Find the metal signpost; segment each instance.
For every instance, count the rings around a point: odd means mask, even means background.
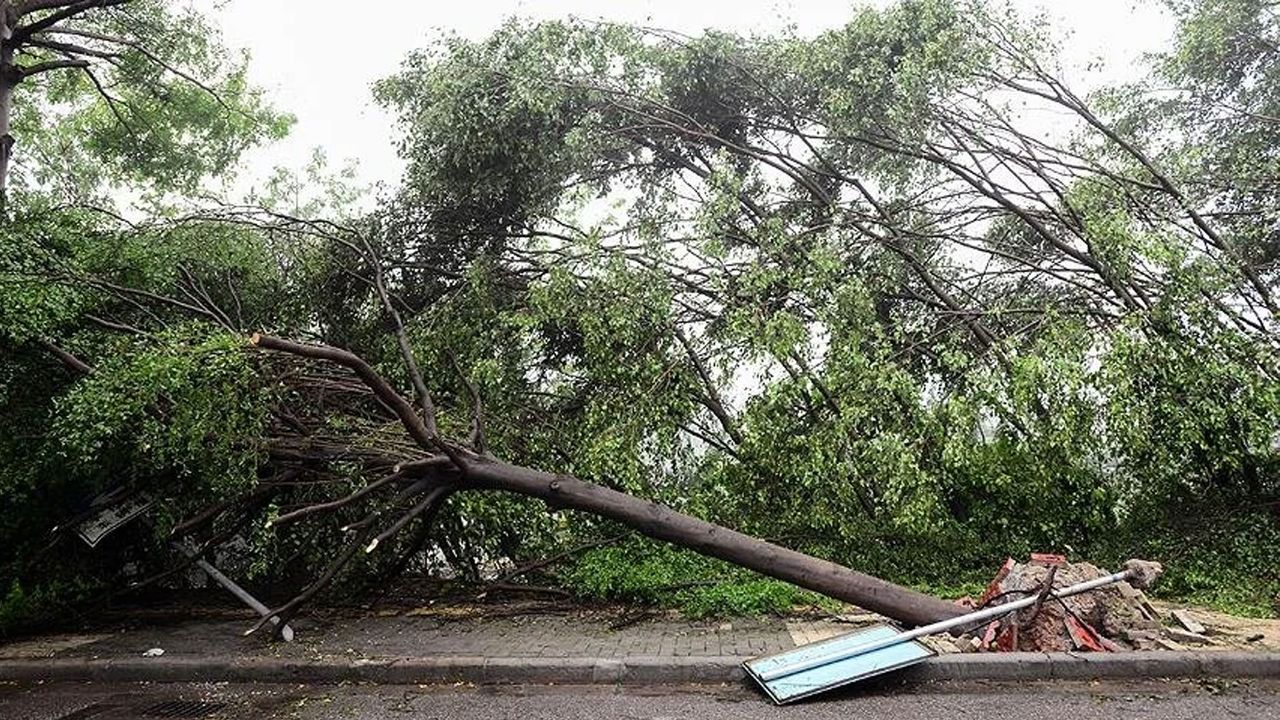
[[[154,500],[143,492],[123,499],[117,497],[119,491],[111,491],[94,498],[90,503],[90,510],[77,521],[74,526],[77,533],[90,547],[96,547],[103,538],[137,518],[153,506]],[[262,616],[268,616],[270,609],[208,562],[198,556],[194,549],[176,542],[170,542],[171,547],[190,559],[214,581]],[[280,628],[280,637],[291,643],[294,637],[293,629],[287,624]],[[279,618],[272,617],[273,624],[279,625]]]

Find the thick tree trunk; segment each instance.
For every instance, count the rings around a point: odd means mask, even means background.
[[[7,196],[9,168],[14,139],[11,133],[11,120],[13,93],[20,78],[14,62],[14,50],[10,45],[13,29],[17,22],[15,10],[10,0],[0,0],[0,221],[7,217]]]
[[[958,606],[895,584],[722,527],[676,511],[662,505],[568,476],[547,473],[488,459],[475,459],[467,464],[466,482],[480,487],[512,492],[544,500],[553,506],[580,510],[613,520],[633,528],[648,536],[699,552],[870,610],[910,625],[922,625],[957,616],[964,611]]]
[[[447,464],[455,467],[460,477],[452,487],[456,490],[500,490],[541,499],[553,507],[580,510],[622,523],[651,537],[699,552],[867,609],[911,625],[925,625],[962,614],[958,606],[827,561],[784,548],[702,520],[661,505],[565,475],[557,475],[514,465],[448,445],[435,435],[411,405],[365,360],[347,350],[330,346],[301,343],[255,333],[249,343],[262,348],[340,364],[352,370],[397,417],[422,450],[432,455],[433,465]],[[283,623],[296,607],[297,600],[279,611]],[[411,463],[403,463],[401,469],[407,471]]]

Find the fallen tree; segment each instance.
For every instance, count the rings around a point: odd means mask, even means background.
[[[449,493],[465,490],[505,491],[540,499],[551,507],[581,510],[621,523],[648,535],[871,610],[908,624],[926,624],[958,615],[963,611],[955,605],[922,593],[692,517],[662,505],[566,475],[550,473],[503,462],[484,451],[483,433],[475,433],[467,446],[439,436],[429,393],[422,394],[423,416],[362,358],[346,350],[255,334],[249,342],[260,348],[338,364],[350,369],[399,420],[422,452],[422,458],[398,464],[392,476],[415,479],[408,491],[422,500],[364,546],[371,553],[383,539],[405,527],[410,520],[437,507]],[[350,562],[361,542],[352,543],[318,580],[292,601],[272,613],[282,619],[275,627],[283,627],[300,606]],[[413,361],[407,360],[415,386],[425,387]],[[266,625],[267,617],[254,630]],[[482,427],[477,415],[476,428]]]
[[[1172,556],[1190,552],[1265,588],[1279,534],[1266,510],[1237,521],[1238,507],[1269,507],[1276,494],[1274,280],[1250,192],[1222,192],[1241,206],[1227,213],[1203,168],[1150,148],[1121,113],[1096,111],[1055,78],[1051,54],[1020,29],[967,3],[913,0],[812,39],[683,38],[636,28],[559,23],[508,26],[484,42],[450,43],[412,58],[377,93],[402,119],[405,185],[369,215],[271,196],[252,207],[210,206],[128,227],[94,213],[20,213],[12,224],[23,261],[1,268],[24,282],[1,282],[0,332],[14,338],[0,355],[5,425],[44,429],[40,441],[0,439],[0,472],[36,512],[11,512],[0,534],[14,548],[64,519],[85,494],[124,478],[163,499],[183,533],[221,535],[254,510],[254,492],[271,493],[242,560],[293,590],[319,576],[280,612],[292,612],[331,582],[380,582],[408,564],[482,581],[507,568],[619,530],[614,523],[889,613],[953,611],[874,580],[693,519],[692,515],[904,583],[955,586],[1015,548],[1077,551],[1102,560],[1135,553],[1194,569]],[[649,601],[624,578],[662,574],[634,563],[668,551],[639,539],[633,549],[565,570],[565,587],[598,598]],[[1023,100],[1079,119],[1080,138],[1042,137],[1017,108]],[[308,343],[263,351],[244,351],[244,337],[259,329]],[[1222,527],[1257,548],[1250,570]],[[1214,548],[1188,541],[1182,518],[1194,518]],[[93,364],[101,379],[68,383],[53,358],[78,375]],[[631,198],[606,219],[583,203]],[[584,513],[548,518],[524,497]],[[705,565],[679,581],[723,576]]]

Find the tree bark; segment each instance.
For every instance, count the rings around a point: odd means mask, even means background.
[[[0,222],[7,217],[7,194],[9,167],[14,139],[11,133],[11,119],[13,94],[20,77],[18,70],[14,63],[14,49],[11,45],[13,31],[17,21],[17,14],[11,0],[0,0]]]
[[[925,625],[962,614],[959,606],[818,558],[781,547],[646,500],[565,475],[558,475],[514,465],[452,445],[446,454],[459,474],[454,490],[501,490],[544,500],[552,507],[581,510],[621,523],[647,535],[865,608],[910,625]],[[354,372],[400,420],[406,431],[430,458],[444,461],[446,456],[434,454],[438,446],[448,444],[428,431],[411,404],[360,356],[333,346],[302,343],[254,333],[250,345],[343,365]],[[286,621],[286,609],[276,612]]]
[[[568,476],[547,473],[486,458],[472,458],[468,464],[467,483],[478,487],[511,492],[544,500],[550,505],[584,511],[619,522],[653,538],[669,542],[861,607],[910,625],[923,625],[960,615],[964,611],[956,605],[850,569],[829,561],[803,554],[676,511],[662,505]]]

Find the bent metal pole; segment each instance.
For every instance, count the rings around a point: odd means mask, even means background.
[[[1000,616],[1034,605],[1039,598],[1039,592],[1019,600],[999,605],[913,629],[891,637],[835,652],[817,656],[786,666],[779,667],[760,674],[760,681],[767,682],[882,649],[922,637],[947,631],[954,628]],[[1134,570],[1126,570],[1047,593],[1046,598],[1065,598],[1131,578]]]

